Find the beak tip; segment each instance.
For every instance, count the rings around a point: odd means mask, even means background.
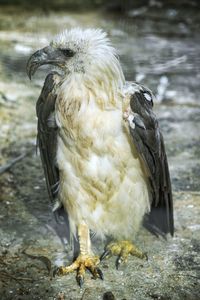
[[[30,64],[30,61],[28,61],[26,68],[26,73],[29,79],[31,80],[33,75],[34,75],[35,71],[35,67],[34,69],[33,65]]]
[[[29,79],[31,80],[32,74],[31,75],[31,70],[30,59],[29,59],[26,66],[26,73]]]
[[[32,77],[35,73],[37,69],[40,65],[39,61],[37,61],[37,56],[35,55],[39,52],[37,50],[37,52],[30,56],[30,57],[27,62],[26,69],[27,76],[28,76],[31,81]]]
[[[29,79],[30,81],[32,78],[32,77],[31,73],[27,71],[28,72],[26,72]]]
[[[30,80],[32,79],[32,77],[36,72],[39,67],[46,64],[56,64],[56,60],[54,56],[55,55],[58,55],[61,52],[58,52],[58,54],[54,51],[56,50],[51,48],[53,47],[50,46],[48,46],[44,48],[36,51],[36,52],[31,55],[27,62],[26,68],[26,72]]]

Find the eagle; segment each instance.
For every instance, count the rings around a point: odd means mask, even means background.
[[[62,206],[66,212],[68,217],[71,235],[78,238],[79,246],[79,253],[71,265],[58,267],[55,274],[62,275],[75,271],[78,284],[82,286],[87,268],[95,278],[103,278],[103,273],[99,267],[100,259],[113,255],[117,256],[116,263],[117,267],[131,255],[141,258],[147,258],[147,254],[136,247],[133,242],[141,225],[144,225],[152,234],[165,236],[174,232],[172,192],[168,165],[163,138],[157,119],[153,111],[154,96],[149,89],[135,82],[126,81],[123,72],[117,53],[106,33],[100,29],[90,29],[73,28],[65,30],[53,38],[49,45],[31,55],[27,63],[27,73],[30,79],[39,67],[46,64],[53,65],[54,69],[48,74],[36,105],[36,110],[38,121],[37,140],[49,195],[55,214]],[[100,238],[104,239],[109,236],[112,240],[105,248],[101,257],[94,254],[91,244],[91,235],[92,231]]]

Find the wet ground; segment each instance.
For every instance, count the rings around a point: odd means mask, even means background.
[[[1,206],[0,217],[0,299],[75,299],[89,300],[104,299],[131,300],[156,299],[169,300],[184,299],[195,300],[200,299],[200,231],[199,215],[200,211],[200,100],[199,96],[200,64],[199,30],[200,24],[200,8],[194,4],[186,8],[176,9],[170,7],[163,9],[159,2],[151,1],[151,5],[128,11],[122,16],[104,12],[60,13],[25,12],[17,8],[0,8],[0,115],[1,123],[0,136],[1,140],[0,195]],[[126,266],[122,266],[119,271],[115,270],[113,258],[103,263],[104,281],[93,280],[88,273],[82,290],[77,287],[74,274],[64,277],[52,278],[52,266],[70,262],[72,254],[65,237],[65,232],[55,222],[52,216],[49,204],[40,160],[35,151],[36,120],[35,113],[35,103],[41,89],[47,69],[40,71],[31,83],[25,73],[26,60],[33,51],[47,44],[52,36],[62,29],[70,26],[84,26],[101,27],[107,31],[119,52],[126,78],[130,80],[136,80],[152,89],[157,98],[155,108],[165,138],[171,173],[175,206],[175,235],[173,239],[169,237],[167,241],[154,237],[143,229],[139,232],[136,242],[138,246],[148,252],[149,260],[145,262],[132,257]],[[100,254],[103,250],[103,244],[95,242],[96,252]]]

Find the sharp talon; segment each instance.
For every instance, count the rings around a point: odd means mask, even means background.
[[[116,269],[118,270],[121,263],[121,257],[119,256],[116,261]]]
[[[100,270],[102,269],[96,268],[96,270],[101,280],[104,280],[104,276],[102,271]]]
[[[53,271],[53,277],[58,276],[62,276],[63,274],[62,267],[55,267]]]
[[[148,256],[146,252],[144,254],[144,258],[145,258],[147,262],[148,260]]]
[[[76,280],[77,278],[77,282],[80,288],[82,288],[84,283],[84,279],[82,275],[77,275]]]
[[[92,275],[93,277],[91,278],[96,280],[98,277],[98,273],[96,268],[91,267],[89,268],[88,269]]]
[[[110,250],[105,250],[103,254],[101,255],[100,260],[101,261],[110,255],[111,251],[110,253]]]
[[[58,275],[59,268],[55,266],[53,269],[52,274],[54,278],[57,274]]]

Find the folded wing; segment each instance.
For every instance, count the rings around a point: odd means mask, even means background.
[[[58,74],[56,73],[50,73],[46,78],[43,88],[36,105],[36,111],[38,119],[37,145],[39,148],[46,181],[49,197],[52,203],[52,207],[55,204],[58,192],[59,186],[59,171],[56,164],[57,136],[57,132],[58,130],[55,121],[54,113],[55,109],[55,102],[57,97],[55,89],[56,84],[55,79]]]
[[[150,91],[142,86],[135,85],[134,92],[131,96],[130,101],[130,106],[132,117],[129,122],[130,133],[134,144],[137,150],[146,174],[148,181],[150,194],[151,208],[151,212],[144,217],[144,224],[153,234],[166,236],[164,235],[170,232],[172,236],[174,232],[173,211],[173,204],[170,177],[164,143],[163,137],[160,131],[156,117],[152,110],[153,106],[153,96]]]

